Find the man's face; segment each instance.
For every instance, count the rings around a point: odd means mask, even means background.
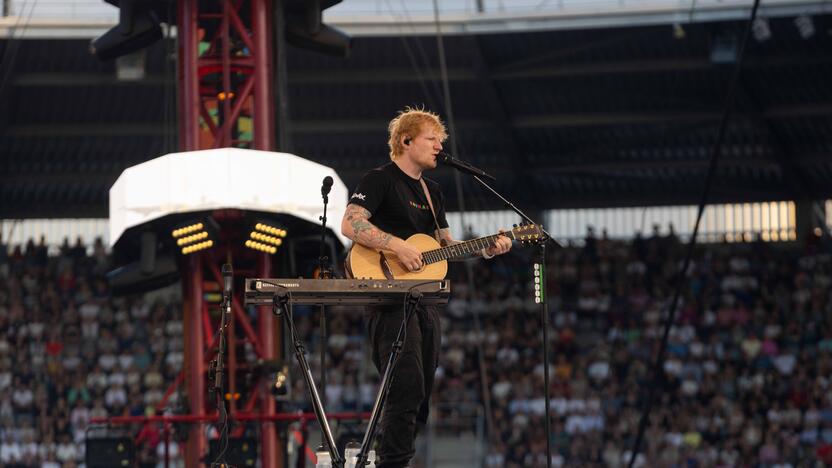
[[[437,155],[442,149],[440,133],[431,125],[423,124],[420,132],[416,137],[412,138],[409,145],[404,145],[404,156],[408,158],[423,170],[436,168],[437,164]]]

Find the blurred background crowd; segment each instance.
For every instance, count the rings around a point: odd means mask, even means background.
[[[617,242],[589,231],[583,242],[550,253],[548,261],[549,322],[553,461],[555,466],[626,466],[648,389],[657,391],[638,466],[822,466],[832,463],[832,301],[832,256],[819,246],[760,242],[699,245],[684,285],[660,380],[650,373],[686,247],[671,233]],[[183,365],[182,306],[176,296],[110,297],[107,284],[108,254],[100,240],[88,249],[80,239],[50,255],[43,241],[12,247],[0,245],[0,458],[2,466],[75,466],[82,463],[91,418],[124,415],[138,416],[177,412],[178,393],[160,405]],[[508,255],[471,264],[474,280],[468,281],[464,264],[452,265],[453,297],[443,317],[443,350],[434,393],[433,427],[436,434],[476,433],[466,408],[486,408],[487,466],[546,466],[540,309],[532,299],[531,251],[517,248]],[[327,411],[369,410],[373,404],[378,376],[368,357],[361,309],[331,307],[327,343]],[[161,463],[165,452],[175,461],[180,453],[174,436],[167,445],[158,427],[133,426],[141,461],[149,467]],[[296,320],[317,377],[319,337],[316,308],[298,308]],[[283,410],[308,408],[307,390],[296,372]]]

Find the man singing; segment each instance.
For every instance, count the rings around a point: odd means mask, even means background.
[[[374,249],[393,252],[407,269],[417,272],[422,266],[421,252],[403,240],[417,233],[429,234],[447,245],[454,242],[446,219],[444,197],[437,182],[422,177],[424,171],[436,168],[438,155],[447,136],[445,126],[436,114],[419,109],[405,108],[388,125],[390,162],[366,173],[352,194],[342,222],[342,233],[355,242]],[[405,343],[393,373],[389,394],[381,417],[378,444],[379,467],[405,467],[415,453],[414,444],[417,431],[427,423],[429,401],[439,357],[441,336],[438,307],[420,306],[408,324]],[[373,361],[382,374],[403,318],[401,305],[368,307],[369,329]],[[509,252],[512,240],[505,236],[499,236],[494,246],[480,251],[479,255],[486,259]]]

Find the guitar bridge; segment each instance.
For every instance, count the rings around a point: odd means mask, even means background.
[[[393,280],[394,278],[389,266],[388,262],[383,252],[379,252],[379,265],[386,279]]]

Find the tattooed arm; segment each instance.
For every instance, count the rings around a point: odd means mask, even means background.
[[[341,228],[344,235],[355,242],[373,249],[393,251],[401,263],[411,270],[418,270],[422,265],[421,252],[401,239],[383,231],[369,221],[371,214],[368,210],[355,204],[348,204],[342,222]]]
[[[348,204],[342,222],[341,229],[343,234],[355,242],[374,249],[390,249],[390,244],[394,239],[401,240],[392,235],[381,230],[369,221],[371,214],[368,210],[355,204]]]

